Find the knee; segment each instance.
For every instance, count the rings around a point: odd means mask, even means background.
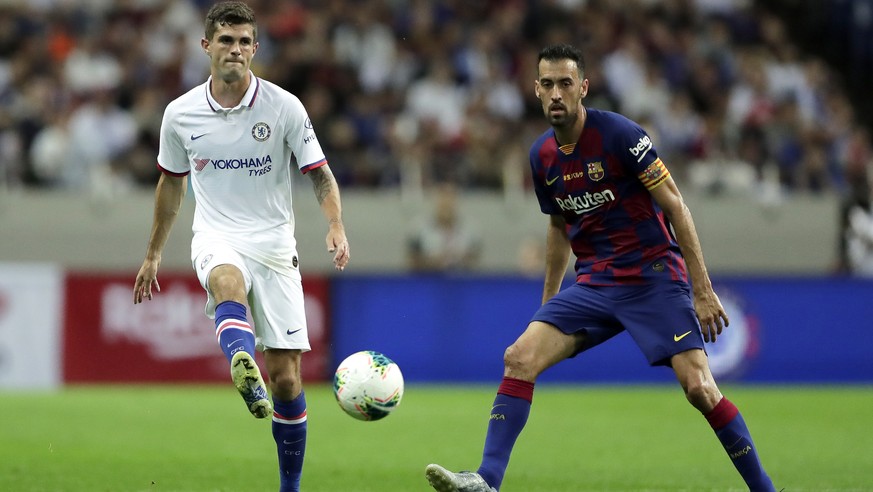
[[[245,290],[245,285],[241,274],[238,269],[229,265],[222,265],[217,267],[210,273],[209,280],[209,288],[217,300],[237,298],[244,294]]]
[[[706,413],[712,410],[720,400],[722,396],[714,381],[705,379],[700,379],[688,383],[684,388],[686,397],[691,404],[702,413]]]
[[[270,388],[273,395],[282,400],[289,401],[296,397],[302,390],[302,384],[299,376],[292,371],[280,371],[270,375]]]
[[[504,358],[505,376],[511,377],[524,380],[533,380],[537,376],[536,371],[533,367],[533,361],[531,355],[515,343],[506,349],[504,353]]]

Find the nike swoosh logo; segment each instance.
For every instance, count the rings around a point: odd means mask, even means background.
[[[304,441],[304,439],[300,439],[295,441],[290,442],[285,440],[283,440],[283,444],[288,445],[295,444]]]
[[[227,343],[227,348],[229,348],[236,343],[243,340],[244,339],[237,339],[232,342],[228,344]]]
[[[190,138],[192,141],[196,140],[206,135],[208,133],[206,133],[199,135],[195,136],[193,133],[190,137]]]
[[[677,342],[681,340],[691,333],[692,331],[690,330],[681,335],[674,335],[673,340],[674,338],[674,342]]]
[[[291,335],[300,331],[302,330],[300,329],[296,329],[298,330],[287,330],[286,333],[287,335]]]
[[[553,179],[549,180],[547,179],[545,183],[548,186],[552,185],[560,176],[559,174],[557,177],[556,175]]]

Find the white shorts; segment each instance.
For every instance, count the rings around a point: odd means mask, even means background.
[[[279,273],[252,259],[240,254],[228,245],[218,242],[211,242],[193,253],[193,265],[199,280],[207,293],[206,315],[213,320],[215,316],[215,300],[208,289],[208,278],[211,270],[220,265],[228,264],[237,267],[242,273],[247,294],[248,305],[254,332],[256,337],[256,350],[263,351],[268,348],[310,350],[305,313],[303,290],[301,280]]]

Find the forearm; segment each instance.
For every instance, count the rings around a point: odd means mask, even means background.
[[[147,247],[146,258],[153,260],[159,260],[181,207],[185,192],[186,182],[185,178],[169,178],[162,176],[156,188],[153,223]]]
[[[340,195],[338,185],[329,167],[326,165],[311,171],[310,172],[315,194],[320,207],[328,222],[329,226],[342,226],[342,208]]]
[[[678,214],[669,218],[673,227],[676,237],[678,243],[686,263],[694,291],[704,290],[708,290],[712,288],[710,279],[704,263],[702,249],[690,210],[683,203]]]
[[[570,244],[563,225],[563,219],[559,219],[552,218],[547,232],[545,258],[545,275],[542,302],[544,303],[559,292],[563,280],[566,272],[568,263],[570,256]]]

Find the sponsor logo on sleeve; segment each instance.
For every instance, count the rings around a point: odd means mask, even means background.
[[[635,157],[637,162],[641,162],[647,153],[653,148],[653,144],[649,136],[645,135],[639,139],[638,143],[634,147],[630,147],[628,150],[633,157]]]

